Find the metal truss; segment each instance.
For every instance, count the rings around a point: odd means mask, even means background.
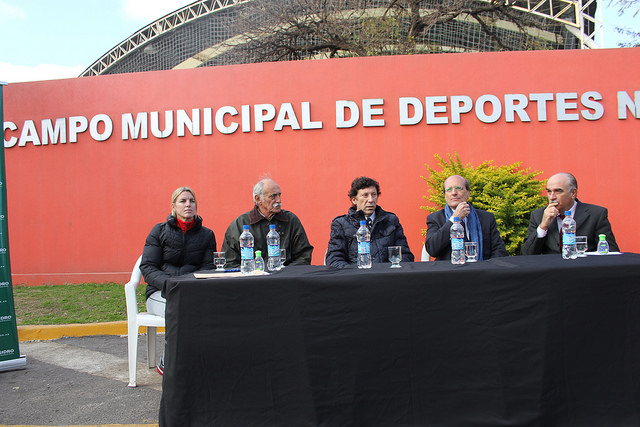
[[[602,22],[596,16],[597,4],[597,0],[506,0],[507,4],[516,9],[547,18],[565,25],[566,29],[570,32],[580,41],[580,45],[582,49],[600,48],[601,47],[596,41],[596,37],[602,30]]]
[[[166,33],[208,14],[243,3],[251,0],[198,0],[193,3],[184,7],[161,18],[146,26],[110,50],[106,53],[83,72],[80,76],[90,76],[103,74],[108,69],[127,55],[141,46]]]
[[[83,72],[80,76],[90,76],[103,74],[130,53],[164,34],[209,14],[247,2],[252,0],[198,0],[157,20],[143,28],[107,52]],[[602,31],[602,22],[594,16],[597,8],[597,0],[504,0],[507,4],[515,9],[534,14],[564,24],[567,30],[573,34],[579,41],[582,49],[602,47],[595,40],[597,34]],[[497,0],[481,0],[489,3]]]

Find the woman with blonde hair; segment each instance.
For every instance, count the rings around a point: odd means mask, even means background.
[[[216,242],[214,232],[202,225],[202,219],[197,213],[197,204],[194,191],[188,187],[180,187],[173,192],[171,200],[171,212],[166,221],[155,225],[150,232],[145,243],[140,268],[146,283],[147,310],[151,313],[165,317],[165,280],[170,277],[177,276],[201,270],[214,270],[213,254],[216,250]],[[162,375],[164,368],[164,354],[157,368],[158,372]]]

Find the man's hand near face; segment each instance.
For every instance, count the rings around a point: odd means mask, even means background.
[[[543,217],[540,224],[540,229],[547,230],[550,225],[557,217],[560,213],[557,208],[558,202],[556,201],[552,201],[543,212]]]
[[[459,203],[456,208],[453,215],[455,217],[459,217],[461,221],[464,218],[469,215],[470,211],[470,207],[468,203],[469,202],[464,201]]]

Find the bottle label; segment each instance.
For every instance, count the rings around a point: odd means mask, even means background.
[[[279,245],[268,245],[268,256],[271,257],[279,257],[280,255],[280,249]]]
[[[464,250],[464,239],[462,238],[452,238],[451,240],[451,244],[452,250]]]
[[[253,248],[251,247],[242,247],[241,250],[241,256],[242,260],[252,260],[254,259]]]
[[[575,233],[563,233],[563,245],[574,245],[576,242],[575,237]]]
[[[369,254],[370,252],[370,242],[358,242],[358,253],[361,254]]]

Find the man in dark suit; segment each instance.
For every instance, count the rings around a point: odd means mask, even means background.
[[[608,217],[608,212],[606,208],[599,206],[580,202],[577,198],[577,180],[571,173],[558,173],[549,178],[546,188],[549,205],[544,208],[537,209],[531,213],[528,235],[523,244],[521,254],[526,255],[561,253],[560,229],[562,220],[566,211],[570,211],[576,223],[576,235],[587,235],[588,251],[596,251],[599,234],[605,234],[611,251],[619,251]]]
[[[478,260],[508,255],[499,233],[494,215],[489,212],[473,208],[467,201],[470,194],[470,188],[468,180],[458,175],[452,175],[445,180],[443,186],[446,204],[444,209],[430,214],[427,218],[427,233],[425,247],[427,252],[438,260],[450,260],[451,254],[450,230],[454,217],[459,217],[465,229],[465,241],[477,241]]]

